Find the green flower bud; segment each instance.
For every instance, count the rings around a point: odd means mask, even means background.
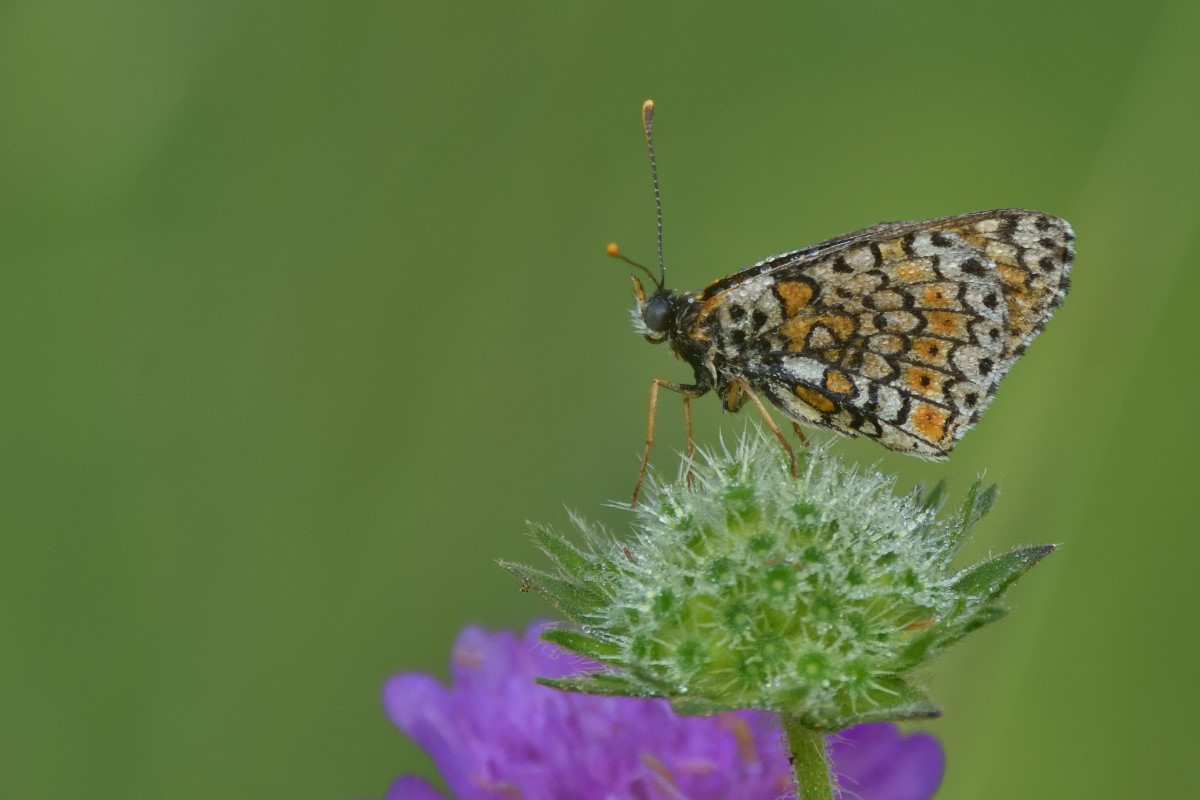
[[[835,730],[863,722],[937,716],[938,710],[911,681],[911,672],[965,634],[1005,615],[1001,599],[1008,587],[1054,547],[1025,547],[959,571],[949,565],[970,530],[993,503],[996,489],[975,483],[955,512],[939,518],[945,487],[895,496],[893,477],[844,465],[819,444],[800,450],[800,478],[793,478],[777,445],[759,430],[742,437],[734,449],[702,456],[671,484],[651,480],[645,503],[634,510],[633,539],[624,543],[576,518],[585,545],[581,549],[548,528],[535,527],[532,535],[557,567],[551,574],[508,562],[503,565],[561,610],[576,626],[548,631],[543,638],[615,669],[544,682],[570,691],[667,698],[680,713],[705,714],[740,708],[773,709],[814,730]]]

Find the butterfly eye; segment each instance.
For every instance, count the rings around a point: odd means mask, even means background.
[[[647,302],[643,311],[643,321],[648,329],[654,333],[664,333],[670,325],[671,311],[671,297],[667,294],[657,293]]]

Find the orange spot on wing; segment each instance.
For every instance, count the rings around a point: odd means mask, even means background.
[[[826,413],[831,413],[837,409],[836,405],[828,398],[816,391],[806,386],[800,385],[796,385],[793,390],[797,397],[819,411]]]
[[[1004,263],[997,263],[997,271],[1002,281],[1009,286],[1023,289],[1026,275],[1025,271],[1013,265]]]
[[[940,374],[934,371],[914,366],[905,367],[904,380],[911,390],[920,394],[932,397],[939,397],[942,392],[942,379]]]
[[[855,389],[854,383],[844,374],[835,370],[831,370],[826,374],[825,383],[826,388],[830,391],[841,394],[852,394]]]
[[[951,312],[927,312],[925,315],[928,326],[934,332],[947,336],[961,338],[965,338],[967,320],[964,315]]]
[[[806,347],[807,338],[812,327],[818,321],[814,318],[805,316],[789,318],[779,329],[780,333],[788,340],[788,349],[794,351],[803,351]]]
[[[925,288],[922,294],[923,304],[929,307],[940,308],[950,307],[953,303],[953,299],[944,286],[939,284],[935,284]]]
[[[776,288],[785,305],[785,316],[792,316],[808,305],[815,293],[814,287],[807,283],[799,281],[778,283]]]
[[[854,335],[857,330],[857,325],[855,319],[849,316],[831,316],[825,320],[826,324],[832,329],[839,339],[845,340]]]
[[[915,410],[911,416],[914,429],[927,441],[939,443],[945,434],[948,417],[947,413],[931,405],[921,404]]]
[[[949,346],[937,339],[929,338],[918,338],[913,341],[912,352],[916,357],[931,364],[940,365],[946,364]]]
[[[957,234],[973,247],[985,250],[988,242],[987,237],[981,234],[972,228],[953,226],[943,228],[943,229]]]

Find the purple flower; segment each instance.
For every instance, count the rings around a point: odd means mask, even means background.
[[[534,683],[535,677],[560,677],[596,665],[537,639],[544,626],[533,626],[522,640],[507,632],[493,634],[475,627],[464,629],[455,646],[452,661],[453,688],[447,688],[427,674],[412,673],[395,676],[385,685],[383,701],[388,717],[431,755],[454,797],[460,800],[636,800],[775,799],[792,795],[792,778],[774,716],[765,712],[736,712],[713,717],[677,717],[665,701],[563,693]],[[926,800],[940,784],[944,764],[940,744],[924,732],[905,737],[890,722],[856,726],[832,737],[831,753],[842,795],[849,800]],[[445,800],[444,796],[419,777],[404,776],[391,785],[385,800]]]

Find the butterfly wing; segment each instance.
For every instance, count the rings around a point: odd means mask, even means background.
[[[936,458],[946,455],[989,403],[1002,376],[1040,330],[1067,292],[1074,235],[1066,221],[1035,212],[1007,208],[921,222],[884,223],[769,259],[709,286],[701,295],[700,327],[712,332],[730,368],[763,393],[790,418],[850,435],[865,434],[892,450]]]

